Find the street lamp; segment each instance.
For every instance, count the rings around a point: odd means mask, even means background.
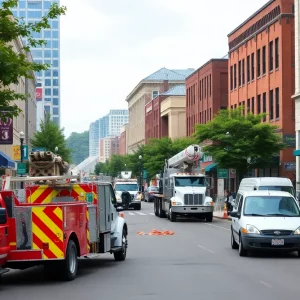
[[[58,149],[57,145],[55,148],[55,153],[57,156]]]
[[[139,155],[140,165],[140,191],[142,191],[142,175],[143,177],[142,170],[142,155]]]
[[[20,134],[20,148],[21,160],[21,164],[23,164],[23,157],[24,153],[23,149],[23,145],[25,137],[25,135],[23,131],[21,131]],[[23,189],[24,185],[23,180],[21,183],[21,189]],[[22,176],[24,174],[21,174],[21,178]]]

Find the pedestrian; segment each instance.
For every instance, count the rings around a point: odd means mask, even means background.
[[[232,211],[232,202],[233,198],[231,192],[227,189],[225,192],[226,197],[225,200],[226,207],[228,212]]]

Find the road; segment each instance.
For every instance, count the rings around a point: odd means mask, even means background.
[[[30,299],[55,300],[100,299],[148,300],[157,299],[220,299],[231,300],[237,297],[244,300],[257,299],[292,299],[297,299],[299,294],[299,278],[300,262],[296,255],[255,255],[244,258],[239,257],[237,250],[232,250],[230,246],[230,221],[214,219],[213,223],[185,220],[173,223],[165,219],[159,219],[153,215],[153,203],[143,203],[141,211],[124,212],[129,225],[129,247],[126,262],[114,262],[112,255],[103,255],[101,259],[81,260],[78,278],[71,282],[48,281],[43,278],[43,268],[34,268],[23,271],[12,271],[5,275],[0,290],[1,299],[25,300]],[[148,232],[153,229],[164,230],[171,230],[176,233],[171,236],[137,236],[138,231]]]

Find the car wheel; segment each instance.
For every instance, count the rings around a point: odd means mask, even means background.
[[[232,249],[238,249],[239,247],[239,246],[236,242],[234,238],[233,232],[231,228],[231,245]]]
[[[247,256],[247,250],[244,248],[241,237],[240,236],[239,243],[239,256],[243,257]]]

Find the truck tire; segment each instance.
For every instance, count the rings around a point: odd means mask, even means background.
[[[63,279],[67,281],[71,281],[75,279],[77,274],[78,266],[78,259],[77,248],[73,240],[69,240],[66,253],[66,257],[64,261],[62,263],[62,271]]]
[[[127,240],[127,236],[125,228],[123,228],[122,241],[122,246],[121,251],[115,252],[114,253],[114,259],[117,261],[124,261],[126,258],[128,242]]]
[[[141,203],[137,205],[134,207],[134,210],[141,210]]]
[[[156,198],[154,198],[154,212],[155,216],[158,216],[158,211],[157,207],[158,199]]]
[[[172,207],[170,207],[169,212],[169,220],[172,222],[176,222],[177,218],[177,217],[176,213],[172,212]]]
[[[212,222],[213,220],[213,213],[209,213],[206,217],[206,222]]]
[[[164,218],[165,217],[165,213],[162,208],[162,199],[159,199],[158,208],[158,215],[160,218]]]

